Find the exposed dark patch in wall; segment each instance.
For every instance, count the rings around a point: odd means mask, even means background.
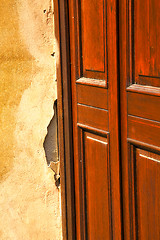
[[[58,189],[60,185],[60,167],[58,155],[58,134],[57,117],[57,99],[54,103],[54,115],[49,124],[47,128],[47,133],[43,146],[45,151],[46,159],[48,166],[54,171],[55,175],[54,174],[55,181],[55,185],[56,185]]]
[[[44,144],[43,144],[45,152],[46,158],[46,159],[48,166],[52,163],[50,162],[57,162],[58,160],[58,152],[57,135],[57,99],[54,103],[54,115],[49,124],[47,128],[47,134],[45,138]]]

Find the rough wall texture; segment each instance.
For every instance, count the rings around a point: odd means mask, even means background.
[[[60,193],[56,188],[54,184],[54,174],[47,166],[43,144],[47,132],[47,128],[53,116],[53,104],[56,97],[55,66],[54,58],[50,55],[54,51],[53,22],[53,13],[52,2],[49,0],[1,0],[0,3],[0,142],[0,240],[57,240],[61,239]]]

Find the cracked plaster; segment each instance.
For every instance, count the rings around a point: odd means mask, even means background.
[[[0,25],[0,126],[0,134],[1,139],[0,150],[0,240],[61,240],[61,234],[60,194],[54,184],[54,174],[47,166],[43,144],[47,132],[47,128],[53,116],[53,105],[56,98],[55,65],[55,61],[51,54],[55,49],[53,30],[53,9],[51,0],[0,0],[0,14],[1,18]]]

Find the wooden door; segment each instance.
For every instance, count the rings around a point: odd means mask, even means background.
[[[119,137],[118,104],[118,81],[117,58],[117,8],[115,0],[84,0],[80,1],[76,0],[69,0],[69,21],[70,43],[71,74],[72,96],[73,131],[74,151],[74,166],[75,188],[76,224],[76,239],[81,240],[88,240],[121,239],[120,186],[119,155]]]
[[[64,239],[71,240],[117,240],[121,239],[128,240],[160,240],[160,125],[160,30],[159,26],[160,20],[160,0],[75,0],[61,1],[55,0],[59,16],[57,16],[58,22],[60,49],[60,58],[61,68],[59,72],[62,82],[59,81],[59,126],[61,127],[60,136],[61,171],[62,181],[63,221]]]
[[[149,240],[153,240],[160,239],[160,29],[159,25],[160,21],[160,0],[122,0],[120,3],[119,13],[120,13],[119,31],[120,43],[120,79],[121,119],[121,133],[122,185],[123,193],[124,239]]]

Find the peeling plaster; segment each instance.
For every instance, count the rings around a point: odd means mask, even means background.
[[[0,121],[1,127],[0,132],[1,142],[0,153],[1,157],[0,164],[0,239],[3,240],[61,240],[61,224],[60,201],[60,193],[54,185],[54,173],[47,165],[43,145],[47,132],[47,127],[54,115],[53,105],[56,98],[55,65],[55,59],[51,55],[56,49],[54,42],[53,27],[53,10],[51,0],[1,0],[0,5],[0,13],[1,17],[0,26],[0,62],[1,66],[0,71]]]
[[[44,143],[43,144],[45,152],[46,160],[49,167],[50,165],[50,163],[53,162],[57,162],[58,160],[58,147],[57,140],[58,142],[57,127],[57,101],[54,101],[54,106],[53,108],[54,114],[47,128],[47,132]]]

